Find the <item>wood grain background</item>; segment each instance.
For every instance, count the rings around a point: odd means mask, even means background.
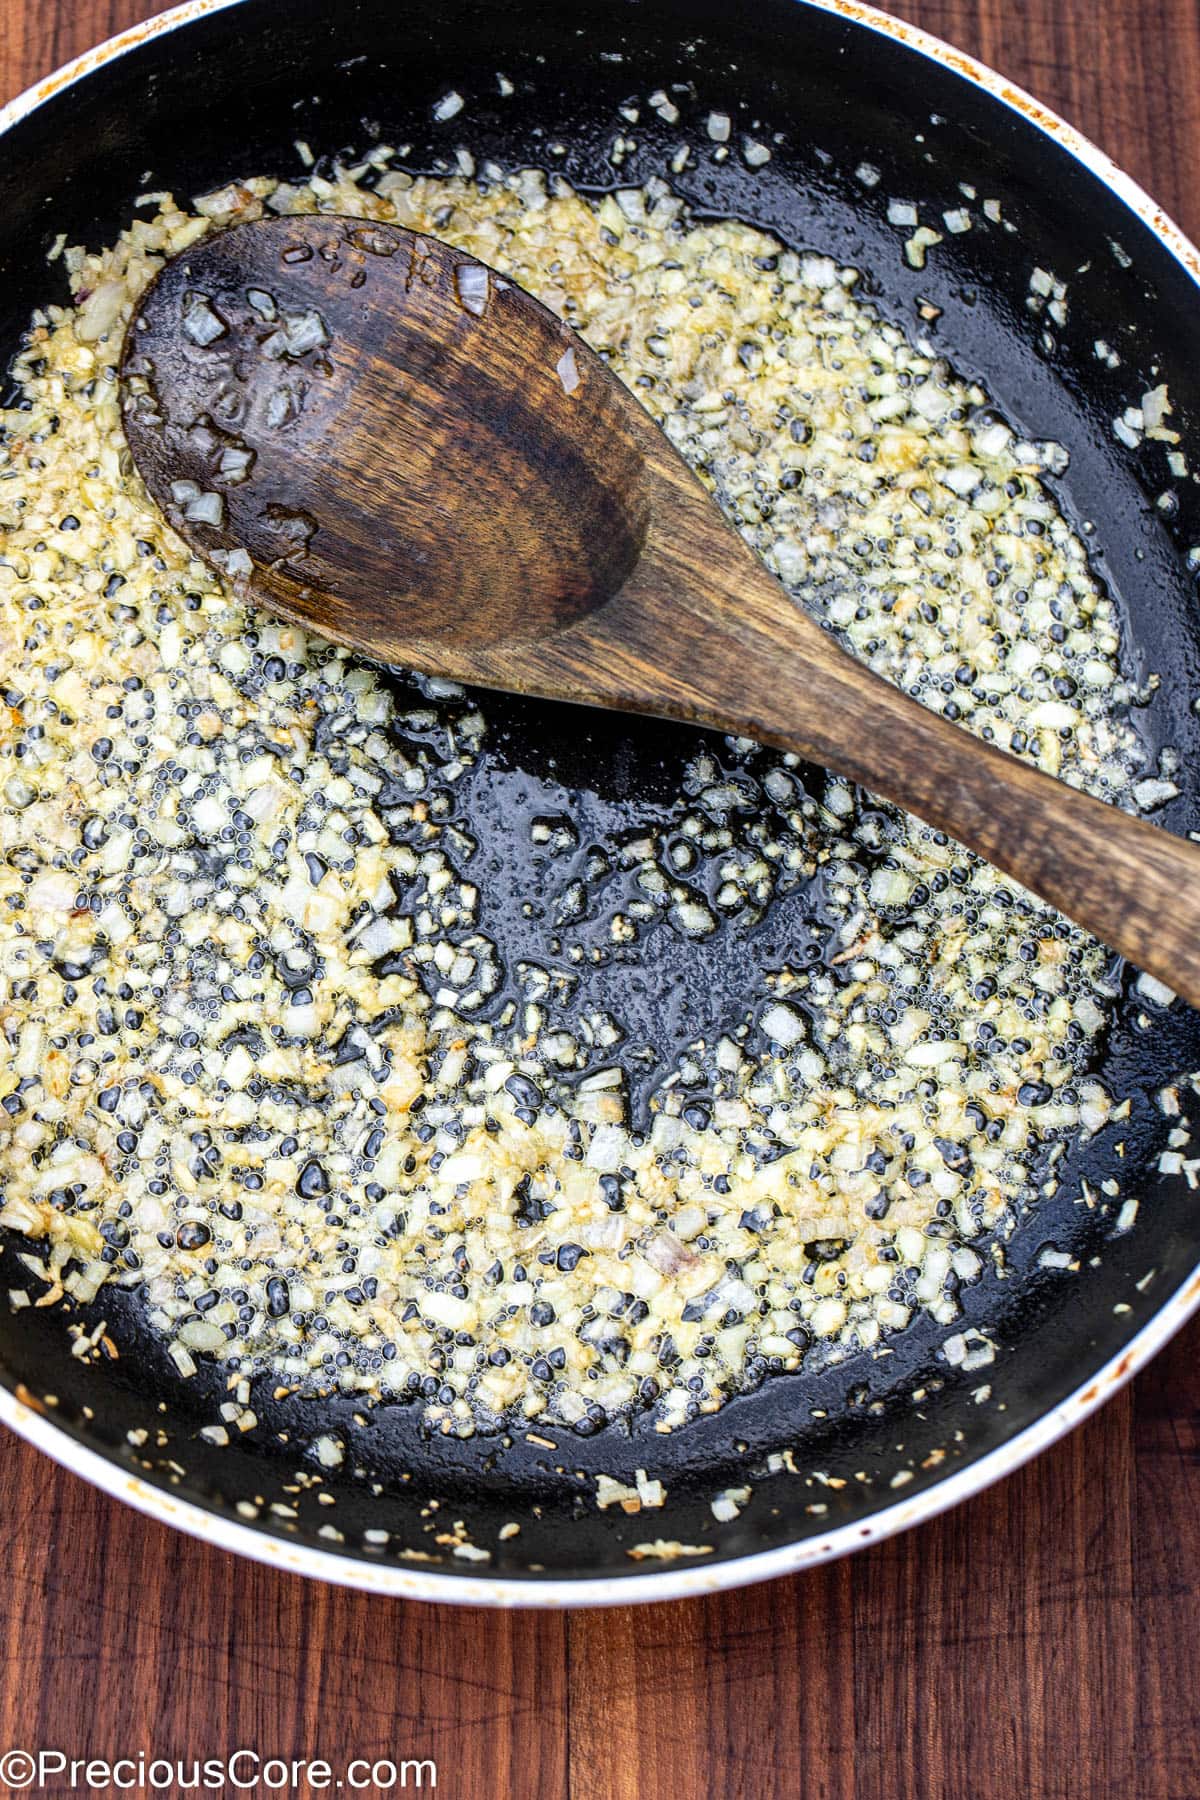
[[[1063,1444],[986,1495],[916,1532],[823,1571],[698,1603],[564,1615],[500,1615],[372,1600],[237,1561],[144,1521],[5,1435],[0,1458],[0,1748],[52,1746],[77,1754],[223,1755],[239,1747],[290,1757],[435,1757],[441,1793],[459,1800],[701,1800],[1196,1800],[1200,1793],[1200,1695],[1193,1666],[1200,1597],[1200,1323],[1182,1335],[1136,1383]],[[893,9],[983,57],[1078,123],[1153,193],[1194,237],[1200,237],[1200,10],[1195,0],[907,0]],[[135,0],[0,0],[0,99],[79,51],[158,8]]]

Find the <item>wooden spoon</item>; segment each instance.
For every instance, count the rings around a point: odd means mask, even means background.
[[[127,440],[149,490],[190,546],[268,608],[382,660],[485,686],[682,720],[784,747],[832,768],[952,835],[1194,1003],[1200,1005],[1200,848],[1063,785],[930,712],[846,654],[755,558],[647,413],[572,330],[517,286],[442,243],[397,227],[333,216],[264,219],[215,233],[168,263],[145,295],[127,336],[122,367]]]

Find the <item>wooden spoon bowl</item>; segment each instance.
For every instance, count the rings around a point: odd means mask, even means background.
[[[144,369],[166,419],[161,430],[145,405],[130,408],[126,427],[138,466],[174,524],[203,555],[244,545],[260,570],[255,585],[280,610],[316,622],[330,635],[379,656],[420,666],[428,655],[446,673],[448,649],[536,640],[603,606],[627,582],[642,554],[650,511],[641,446],[630,429],[625,391],[610,379],[585,378],[577,336],[523,291],[436,241],[385,225],[311,217],[272,220],[232,229],[164,269],[128,341],[124,374]],[[222,495],[221,527],[200,527],[171,496],[181,480]],[[255,452],[248,479],[223,480],[221,462],[248,445]],[[343,429],[355,417],[387,422],[380,435]]]

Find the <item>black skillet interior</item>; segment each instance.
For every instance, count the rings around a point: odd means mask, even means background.
[[[96,246],[112,240],[147,186],[189,195],[251,171],[295,176],[298,136],[324,154],[409,143],[409,167],[445,168],[458,144],[508,167],[551,163],[576,184],[602,188],[640,183],[688,141],[694,155],[675,185],[697,208],[746,218],[859,267],[882,312],[916,331],[921,300],[942,309],[930,335],[961,371],[980,377],[1014,423],[1072,448],[1062,499],[1071,517],[1095,522],[1096,566],[1125,607],[1127,672],[1161,672],[1161,691],[1138,718],[1149,742],[1181,752],[1184,794],[1159,815],[1175,831],[1200,824],[1192,771],[1200,766],[1200,641],[1186,547],[1200,540],[1200,500],[1190,480],[1172,482],[1161,444],[1124,449],[1111,421],[1165,379],[1189,457],[1189,422],[1200,418],[1197,289],[1182,267],[1104,185],[1026,119],[897,41],[796,0],[733,8],[704,0],[461,0],[452,8],[383,0],[246,0],[151,40],[50,98],[9,132],[0,161],[0,341],[14,348],[32,308],[63,291],[44,254],[57,233]],[[0,1312],[2,1379],[56,1398],[62,1428],[140,1474],[222,1512],[250,1496],[270,1503],[288,1483],[295,1518],[266,1514],[259,1527],[329,1548],[316,1529],[335,1518],[349,1552],[387,1559],[405,1545],[433,1550],[429,1497],[493,1552],[487,1573],[522,1578],[630,1575],[629,1546],[659,1535],[713,1548],[712,1563],[859,1523],[897,1496],[888,1484],[899,1467],[916,1469],[905,1499],[1017,1435],[1116,1355],[1200,1262],[1200,1216],[1187,1182],[1156,1173],[1166,1128],[1154,1098],[1165,1079],[1200,1065],[1200,1033],[1192,1013],[1127,1003],[1104,1051],[1102,1071],[1115,1093],[1132,1097],[1121,1183],[1144,1201],[1132,1231],[1114,1238],[1112,1216],[1077,1205],[1080,1174],[1102,1179],[1114,1166],[1112,1127],[1070,1162],[1056,1198],[1038,1206],[1009,1249],[1015,1280],[987,1279],[966,1295],[966,1322],[984,1322],[999,1351],[986,1377],[952,1370],[936,1353],[947,1332],[925,1317],[894,1342],[894,1354],[774,1379],[671,1437],[654,1433],[650,1418],[585,1439],[550,1430],[560,1449],[500,1438],[460,1441],[422,1434],[418,1408],[392,1404],[354,1426],[351,1403],[253,1400],[263,1425],[237,1447],[216,1449],[196,1435],[225,1393],[204,1374],[183,1383],[132,1305],[101,1296],[121,1360],[87,1367],[72,1359],[61,1314]],[[686,731],[540,706],[490,702],[492,785],[476,783],[464,803],[499,872],[509,865],[518,822],[570,802],[614,823],[653,819],[697,741]],[[746,1010],[746,945],[729,933],[713,953],[659,940],[645,991],[646,1034],[676,1038]],[[927,219],[961,203],[960,182],[999,199],[1015,231],[985,221],[944,243],[920,273],[907,266],[887,198],[916,199]],[[637,1520],[587,1504],[597,1470],[628,1480],[637,1466],[664,1478],[667,1508]],[[341,1424],[354,1454],[324,1481],[336,1512],[293,1490],[312,1437]],[[1036,265],[1070,280],[1069,324],[1060,331],[1026,306]],[[750,1481],[754,1500],[733,1524],[717,1525],[708,1504],[717,1489]],[[840,1490],[764,1469],[768,1454],[791,1446],[796,1468],[852,1477]],[[502,944],[529,930],[496,879],[488,903]],[[733,154],[719,162],[704,124],[714,108],[733,116]],[[1081,1257],[1077,1277],[1038,1267],[1047,1241]],[[772,145],[771,162],[752,171],[737,150],[744,132]],[[814,921],[794,913],[758,926],[786,944]],[[669,126],[644,104],[654,89],[668,87],[682,117]],[[433,105],[452,88],[466,101],[458,117],[435,123]],[[619,132],[638,146],[618,170],[608,156]],[[392,1531],[388,1549],[361,1546],[364,1529]],[[158,1431],[135,1453],[125,1433],[149,1424]],[[1096,358],[1098,338],[1120,351],[1115,371]],[[1172,519],[1152,503],[1167,488],[1178,494]],[[881,172],[873,189],[854,175],[865,159]],[[8,1247],[3,1287],[22,1276]],[[521,1534],[498,1543],[498,1527],[513,1518]],[[478,1570],[449,1558],[447,1579]],[[617,110],[641,102],[636,130]]]

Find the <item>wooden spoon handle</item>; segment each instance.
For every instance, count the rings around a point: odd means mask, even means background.
[[[587,629],[604,640],[604,683],[629,710],[667,713],[797,751],[887,798],[969,847],[1196,1006],[1200,1006],[1200,847],[1074,789],[934,714],[847,654],[767,576],[757,571],[735,538],[714,546],[710,533],[710,559],[702,570],[676,545],[658,544],[645,576]],[[664,627],[664,592],[671,594],[669,623]]]
[[[1200,1006],[1200,846],[1076,790],[925,709],[846,657],[848,673],[823,667],[820,684],[827,706],[840,712],[825,743],[806,719],[806,747],[820,760],[956,838],[1195,1005]],[[768,727],[769,738],[782,742],[787,728],[781,713]]]

